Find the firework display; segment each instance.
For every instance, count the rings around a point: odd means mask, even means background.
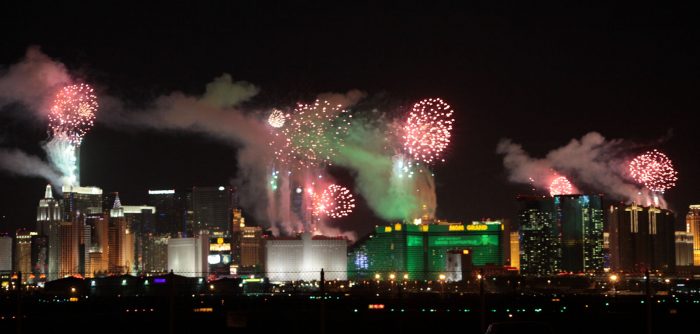
[[[57,94],[50,109],[49,118],[49,126],[54,137],[66,137],[73,145],[80,146],[84,135],[92,128],[98,106],[97,99],[93,92],[93,90],[88,84],[77,84],[63,87]]]
[[[355,201],[350,191],[346,188],[335,184],[331,184],[325,189],[321,195],[317,197],[314,207],[314,215],[319,216],[324,215],[335,219],[347,216],[352,212],[355,206]]]
[[[274,147],[277,160],[281,163],[300,168],[331,165],[331,159],[336,155],[337,147],[343,145],[343,139],[349,128],[351,116],[339,105],[332,105],[327,101],[316,100],[314,104],[300,104],[295,108],[294,113],[287,118],[285,123],[278,132],[274,133],[274,138],[270,145]]]
[[[281,111],[277,109],[273,109],[268,118],[268,124],[273,127],[276,128],[281,128],[285,123],[286,119],[286,115]]]
[[[666,190],[674,187],[677,180],[677,174],[670,159],[663,153],[656,150],[652,150],[638,156],[629,163],[629,173],[632,178],[639,183],[642,184],[650,190],[654,192],[662,193]]]
[[[573,188],[571,184],[567,178],[563,176],[559,176],[552,181],[549,188],[551,196],[564,195],[568,195],[573,194]]]
[[[409,114],[403,129],[404,148],[413,159],[422,161],[428,164],[432,163],[437,160],[442,160],[441,155],[446,148],[450,141],[452,126],[454,121],[452,108],[441,99],[437,98],[423,99],[414,105],[412,110]]]

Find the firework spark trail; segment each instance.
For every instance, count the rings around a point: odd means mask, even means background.
[[[452,126],[454,121],[453,116],[453,112],[450,106],[442,100],[438,98],[423,99],[415,104],[408,117],[404,126],[404,148],[413,159],[430,164],[438,160],[445,161],[441,157],[442,152],[446,149],[450,141]]]
[[[294,113],[288,117],[283,127],[275,134],[270,144],[273,148],[278,162],[299,169],[314,167],[323,167],[332,164],[332,160],[337,152],[337,147],[343,146],[344,138],[350,126],[351,115],[339,105],[332,105],[328,102],[318,100],[313,104],[299,104],[295,109]]]
[[[551,196],[562,195],[568,195],[573,194],[573,188],[571,184],[567,178],[563,176],[559,176],[552,181],[549,188]]]
[[[285,123],[287,116],[281,111],[277,109],[273,109],[268,118],[268,124],[273,127],[276,128],[281,128]]]
[[[330,184],[316,199],[314,207],[314,215],[319,216],[324,215],[334,219],[342,218],[349,215],[355,207],[355,201],[351,193],[347,188],[334,184]]]
[[[664,154],[655,149],[644,153],[638,156],[629,163],[629,171],[630,175],[634,180],[648,188],[649,190],[663,194],[666,190],[674,187],[677,180],[677,174],[670,159]]]
[[[77,84],[63,87],[56,95],[49,114],[49,126],[54,137],[66,137],[70,143],[79,147],[84,136],[93,126],[96,112],[99,106],[96,98],[91,87],[86,84]]]

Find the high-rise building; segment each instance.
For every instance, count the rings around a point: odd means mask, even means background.
[[[155,208],[155,230],[157,234],[168,233],[174,237],[181,235],[185,236],[190,234],[192,227],[193,214],[192,207],[191,192],[176,191],[172,189],[164,190],[148,190],[148,204]]]
[[[0,273],[5,272],[12,272],[12,262],[13,257],[12,246],[13,241],[11,236],[7,235],[0,235]]]
[[[58,231],[58,235],[60,247],[59,257],[60,261],[59,263],[58,278],[80,274],[80,241],[81,230],[78,219],[73,221],[63,221],[59,223]]]
[[[296,238],[270,238],[265,241],[265,265],[266,277],[273,281],[320,280],[320,270],[324,269],[326,280],[347,280],[347,262],[348,258],[347,249],[347,240],[343,237],[328,237],[317,235],[312,237],[310,233],[304,233]]]
[[[245,219],[242,215],[242,210],[237,208],[232,210],[232,220],[231,224],[232,238],[231,250],[232,260],[232,265],[236,268],[240,266],[241,262],[241,253],[242,231],[243,227],[245,227]]]
[[[117,195],[113,207],[110,211],[108,234],[109,255],[108,259],[108,271],[112,274],[121,274],[134,272],[132,267],[134,260],[134,244],[133,235],[130,231],[130,227],[126,218],[118,196]]]
[[[224,231],[228,230],[231,219],[230,215],[233,208],[233,187],[217,186],[219,187],[193,187],[192,192],[192,207],[194,215],[194,221],[193,232],[196,234],[199,230],[206,229],[212,231]]]
[[[405,274],[411,279],[436,279],[448,269],[448,254],[454,251],[469,252],[471,263],[460,263],[463,268],[491,265],[503,266],[503,231],[501,222],[473,222],[472,224],[452,223],[426,224],[421,225],[407,224],[397,224],[390,226],[377,226],[372,234],[356,242],[350,251],[348,261],[348,276],[352,279],[372,279],[375,274],[386,275],[393,273],[399,277]],[[271,259],[269,253],[266,258]]]
[[[109,246],[109,214],[104,213],[86,214],[85,221],[85,228],[89,229],[90,240],[88,244],[86,244],[88,251],[87,265],[85,270],[87,278],[96,275],[105,274],[108,272]]]
[[[670,211],[653,207],[638,206],[634,203],[630,205],[621,204],[610,206],[610,240],[611,270],[620,271],[642,273],[646,270],[654,271],[673,272],[675,268],[675,215]]]
[[[691,233],[693,238],[693,266],[700,266],[700,204],[696,204],[694,205],[690,205],[689,209],[690,209],[686,216],[686,221],[687,231]]]
[[[35,282],[44,281],[47,279],[48,271],[49,244],[48,237],[43,235],[36,235],[31,237],[31,253],[32,273],[34,276]]]
[[[62,187],[63,199],[63,219],[66,221],[70,221],[72,216],[76,216],[79,214],[98,213],[102,213],[102,189],[95,187],[64,186]]]
[[[560,234],[555,223],[555,216],[554,203],[551,197],[520,197],[518,198],[522,206],[518,215],[519,221],[520,251],[520,271],[525,274],[544,275],[551,275],[559,272],[561,267],[561,261]]]
[[[60,239],[58,233],[59,225],[63,218],[63,212],[59,201],[53,198],[52,189],[50,185],[46,185],[44,197],[40,200],[37,209],[37,231],[40,236],[45,238],[47,243],[46,256],[45,263],[36,263],[36,270],[35,275],[43,275],[49,280],[53,280],[59,277],[58,275],[60,263]],[[41,251],[37,248],[37,256],[39,256],[38,261],[41,260]]]
[[[154,223],[156,211],[156,207],[143,205],[137,206],[123,205],[122,207],[124,216],[126,219],[130,234],[131,234],[134,241],[133,260],[133,267],[135,272],[139,273],[143,271],[143,250],[145,237],[150,234],[155,233],[155,227]]]
[[[520,224],[520,261],[522,274],[539,275],[551,275],[563,272],[602,272],[604,265],[603,242],[603,226],[604,220],[601,199],[599,195],[559,195],[551,197],[547,196],[537,197],[519,197],[521,208],[519,216]]]
[[[142,262],[143,272],[147,275],[156,275],[166,273],[168,268],[168,244],[170,237],[166,234],[160,235],[150,233],[144,237]]]
[[[520,267],[520,242],[519,233],[516,231],[510,232],[509,236],[510,244],[510,266],[519,269]]]
[[[685,231],[675,231],[675,246],[676,266],[693,266],[693,237],[692,233]]]
[[[32,272],[32,263],[31,259],[32,251],[32,247],[31,243],[32,237],[37,235],[37,233],[25,229],[21,229],[16,231],[14,253],[14,271],[23,273],[22,274],[23,283],[26,283],[28,278]]]
[[[168,270],[172,271],[176,274],[188,277],[207,277],[209,273],[208,259],[209,251],[209,235],[204,233],[194,238],[171,238],[168,242]]]
[[[257,226],[243,226],[241,233],[241,259],[239,272],[244,273],[259,273],[263,271],[264,251],[265,252],[263,235],[261,227]]]

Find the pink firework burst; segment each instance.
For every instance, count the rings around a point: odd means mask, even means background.
[[[559,176],[552,181],[549,188],[551,196],[562,195],[569,195],[573,193],[573,187],[567,178],[563,176]]]
[[[352,212],[355,207],[355,200],[350,192],[347,188],[334,184],[330,184],[316,200],[313,212],[315,216],[325,215],[335,219],[347,216]]]
[[[674,168],[671,160],[663,153],[656,150],[652,150],[638,156],[629,163],[629,172],[631,177],[637,182],[642,184],[650,190],[654,192],[662,193],[666,190],[674,187],[677,180],[677,173]]]
[[[432,98],[422,100],[414,104],[412,111],[410,112],[403,129],[404,148],[413,159],[422,161],[429,164],[437,160],[442,160],[441,155],[448,145],[450,141],[452,126],[454,121],[453,116],[453,111],[449,105],[439,98]]]
[[[92,128],[94,121],[96,112],[99,106],[96,98],[91,87],[86,84],[77,84],[63,87],[57,94],[54,99],[49,115],[49,123],[53,136],[61,136],[67,138],[73,145],[80,145],[85,134]]]

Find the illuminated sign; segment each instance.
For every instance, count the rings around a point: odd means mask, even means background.
[[[175,192],[175,190],[149,190],[148,193],[150,195],[155,195],[170,194],[174,194]]]
[[[467,228],[468,231],[484,231],[488,230],[488,226],[483,224],[478,224],[480,225],[468,225]]]
[[[76,302],[78,301],[78,297],[70,297],[69,300],[71,302]]]
[[[211,264],[219,264],[221,261],[220,255],[219,254],[216,254],[212,255],[208,255],[208,263]]]
[[[211,313],[213,312],[213,308],[209,307],[202,307],[200,308],[195,308],[194,307],[193,312],[198,313]]]
[[[449,225],[449,231],[464,231],[464,226],[462,225]]]
[[[384,232],[391,232],[392,230],[393,229],[389,226],[387,226],[384,228]]]
[[[498,236],[492,235],[464,235],[462,236],[438,236],[429,238],[429,246],[432,247],[459,246],[463,247],[474,246],[498,246]]]
[[[383,304],[369,304],[368,307],[368,309],[373,310],[381,310],[385,308],[385,305]]]
[[[394,230],[399,231],[403,230],[402,229],[402,225],[399,223],[398,223],[394,225]]]
[[[164,278],[156,278],[153,280],[154,284],[162,284],[166,283],[166,279]]]
[[[216,243],[218,244],[210,244],[210,251],[230,251],[231,249],[231,244],[229,243],[224,243],[220,244]]]

